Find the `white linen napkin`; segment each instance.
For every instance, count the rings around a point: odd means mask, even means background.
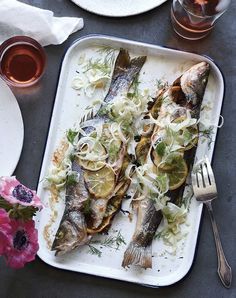
[[[51,44],[60,44],[66,40],[69,35],[80,29],[84,27],[83,18],[67,17],[54,17],[52,11],[40,9],[30,5],[22,3],[16,0],[0,0],[0,43],[9,38],[16,35],[25,35],[31,37],[35,39],[43,46]]]

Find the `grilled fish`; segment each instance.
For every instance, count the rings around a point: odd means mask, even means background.
[[[174,82],[172,86],[162,92],[159,98],[154,105],[151,111],[152,117],[160,120],[160,122],[165,120],[166,114],[166,109],[169,109],[173,105],[172,121],[179,117],[188,110],[193,118],[198,118],[200,113],[200,108],[207,83],[209,74],[209,65],[204,61],[193,66]],[[124,267],[131,265],[137,265],[143,268],[152,268],[152,251],[151,247],[153,238],[160,223],[163,216],[161,210],[155,209],[154,201],[147,197],[139,203],[136,229],[134,235],[124,254],[122,265]],[[184,181],[176,190],[169,190],[166,196],[168,196],[171,202],[176,203],[182,196],[185,185]],[[185,151],[184,156],[188,169],[194,158],[196,148],[194,146],[189,150]],[[155,139],[161,135],[161,129],[157,126],[153,129],[153,134],[155,131]],[[141,161],[150,162],[147,158],[149,151],[147,148],[143,151],[146,156],[141,156]],[[169,98],[168,104],[165,104],[165,97]],[[145,141],[150,144],[149,140]],[[160,104],[161,100],[164,103]],[[140,142],[144,141],[142,138]],[[142,147],[146,147],[143,144]]]
[[[131,59],[127,50],[121,49],[116,61],[110,87],[108,93],[105,98],[101,109],[108,104],[115,101],[115,100],[119,100],[122,96],[126,96],[133,82],[139,73],[142,67],[146,60],[146,56],[143,56]],[[91,211],[91,216],[89,220],[90,224],[90,230],[97,230],[102,223],[107,207],[109,200],[117,194],[115,190],[109,197],[100,199],[96,198],[91,198],[91,205],[90,203]],[[116,181],[119,181],[119,176],[127,149],[126,144],[122,144],[119,154],[114,167],[113,168],[116,174]],[[107,115],[104,115],[101,119],[105,122],[110,120]],[[99,117],[99,111],[97,115],[95,118]]]
[[[65,204],[65,210],[58,229],[51,249],[56,251],[55,255],[60,255],[69,252],[79,246],[83,245],[89,241],[91,237],[90,234],[102,231],[101,225],[107,210],[107,205],[110,199],[116,196],[119,188],[115,188],[113,193],[109,195],[106,199],[102,199],[94,198],[85,182],[84,175],[87,172],[85,171],[76,157],[72,163],[72,170],[77,173],[77,181],[71,185],[67,185],[66,189]],[[96,115],[90,120],[84,123],[83,124],[85,134],[91,132],[96,125],[102,125],[110,120],[107,115],[101,115],[100,111],[107,105],[114,101],[118,96],[126,96],[132,83],[137,76],[146,60],[145,56],[135,58],[131,60],[127,51],[121,48],[116,60],[112,76],[110,88],[100,109]],[[116,183],[121,183],[120,174],[122,167],[124,157],[127,149],[123,147],[123,151],[119,155],[114,168],[116,175]],[[109,225],[115,213],[113,207],[113,211],[106,215],[106,228]],[[91,216],[85,216],[85,209],[89,205]],[[88,221],[91,225],[88,227]],[[118,203],[117,208],[120,207]],[[121,192],[119,197],[121,197]]]

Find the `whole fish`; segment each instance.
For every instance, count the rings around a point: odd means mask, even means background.
[[[97,229],[101,224],[106,213],[108,201],[115,196],[118,190],[114,189],[114,193],[105,199],[94,198],[85,182],[84,175],[86,172],[81,166],[77,158],[75,158],[72,163],[72,169],[77,175],[77,182],[66,186],[65,205],[65,209],[51,249],[56,251],[55,255],[60,255],[69,252],[79,246],[83,245],[89,241],[91,237],[88,231],[93,232],[92,229]],[[88,123],[84,123],[84,132],[88,134],[91,130],[91,127],[102,124],[109,120],[108,116],[103,114],[99,113],[104,107],[114,101],[119,96],[127,95],[129,89],[135,79],[139,73],[147,57],[144,56],[131,59],[127,51],[123,49],[121,49],[116,59],[111,82],[110,88],[100,109],[96,115]],[[125,151],[119,155],[119,159],[116,164],[116,182],[120,182],[119,176],[126,150],[122,150]],[[91,222],[92,219],[92,225],[88,230],[87,221]],[[91,215],[88,216],[85,209],[88,209],[88,204]],[[112,216],[110,216],[109,223],[111,222]],[[115,211],[111,214],[114,215]]]
[[[199,117],[201,104],[207,83],[210,69],[209,64],[202,62],[193,66],[174,82],[172,86],[160,94],[159,98],[154,104],[150,112],[153,118],[160,119],[161,122],[166,116],[166,109],[173,105],[174,107],[172,120],[174,120],[182,115],[183,111],[189,110],[192,117],[197,119]],[[136,228],[135,232],[130,243],[125,251],[122,266],[126,267],[130,265],[137,265],[143,268],[152,268],[152,242],[158,227],[163,217],[161,210],[156,209],[153,200],[147,197],[145,199],[139,202]],[[170,198],[169,202],[176,203],[182,197],[185,184],[185,182],[174,190],[169,190],[166,196]],[[188,169],[194,158],[196,147],[193,147],[189,150],[185,151],[184,156]],[[171,99],[167,106],[165,103],[165,95]],[[146,147],[142,152],[147,155],[149,151]],[[150,140],[146,140],[146,144],[150,144]],[[141,162],[146,158],[142,155]],[[145,148],[144,143],[139,148]],[[156,126],[156,131],[160,130],[158,126]],[[144,142],[144,138],[141,138],[140,142]],[[160,104],[161,100],[164,103]]]
[[[146,56],[142,56],[135,58],[131,59],[127,50],[121,49],[115,63],[114,71],[112,76],[111,83],[108,93],[105,98],[101,110],[108,104],[125,96],[126,97],[129,90],[133,82],[138,75],[142,67],[146,60]],[[104,217],[106,212],[108,203],[112,197],[116,196],[116,188],[114,191],[109,197],[100,199],[91,197],[90,208],[91,215],[89,219],[90,225],[90,231],[92,230],[96,231],[102,223]],[[127,149],[126,144],[122,144],[120,150],[116,164],[113,169],[116,174],[116,182],[120,181],[119,180],[119,175],[126,153]],[[103,122],[110,121],[109,117],[105,115],[100,116],[99,111],[95,118],[101,117]]]

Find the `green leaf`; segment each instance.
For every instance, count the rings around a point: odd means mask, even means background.
[[[78,132],[71,129],[70,128],[67,132],[67,139],[72,145],[74,141],[76,136],[77,136]]]
[[[6,201],[1,197],[0,198],[0,208],[5,209],[3,210],[10,211],[8,210],[12,209],[12,205]]]
[[[90,244],[88,244],[89,250],[90,248],[89,253],[93,255],[98,255],[96,256],[101,257],[102,253],[101,251],[94,246]]]
[[[78,182],[77,179],[77,173],[73,173],[73,171],[71,174],[67,176],[66,186],[67,185],[74,185]]]
[[[162,141],[159,143],[158,144],[156,148],[156,150],[157,154],[161,157],[164,156],[166,148],[166,144]]]

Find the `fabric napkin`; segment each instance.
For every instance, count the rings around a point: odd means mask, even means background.
[[[51,44],[60,44],[66,40],[70,34],[82,28],[84,24],[82,18],[66,17],[55,17],[52,11],[40,9],[23,3],[16,0],[0,0],[0,43],[9,38],[16,35],[26,35],[31,37],[35,39],[43,46]]]

